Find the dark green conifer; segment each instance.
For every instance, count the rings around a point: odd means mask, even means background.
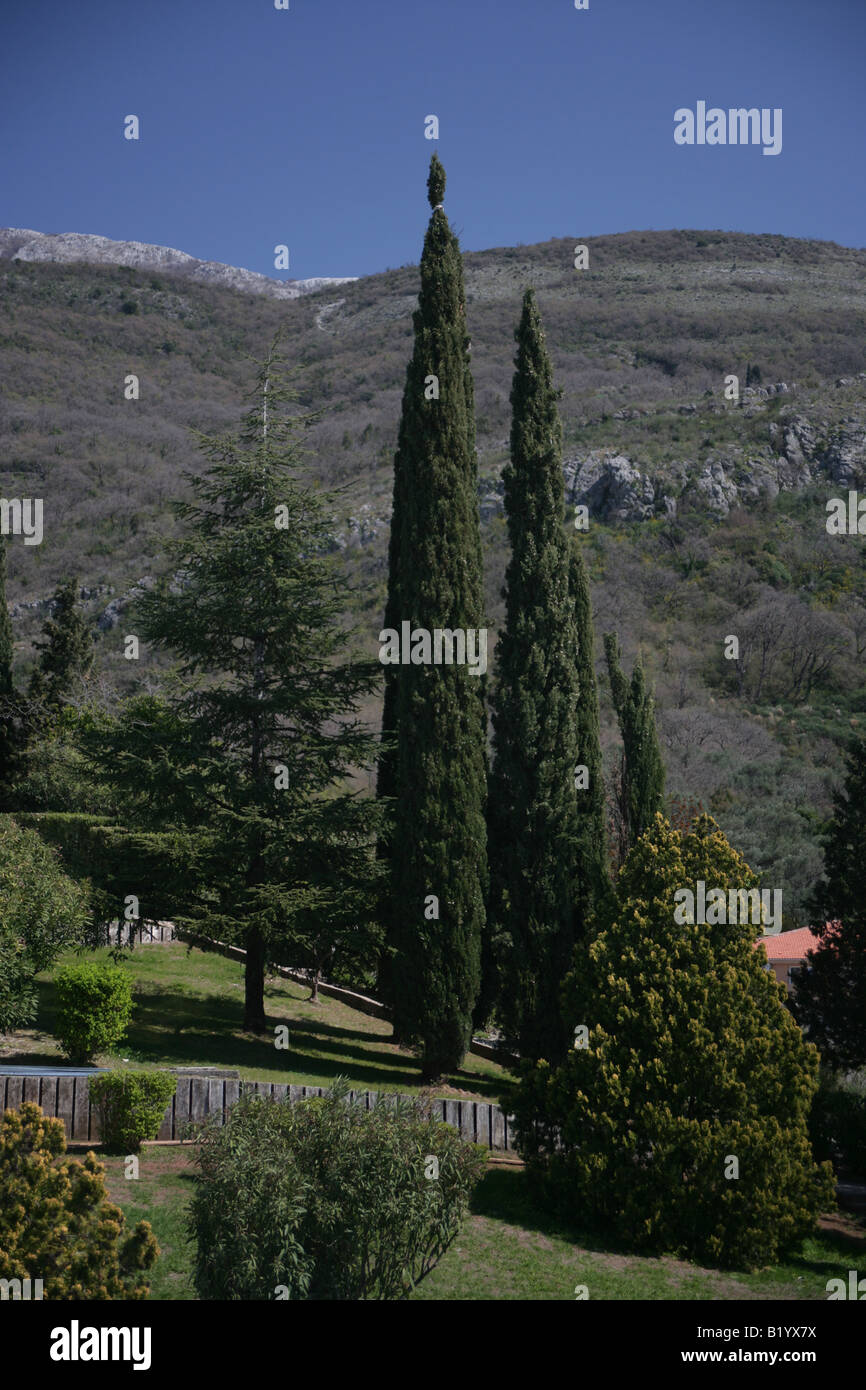
[[[393,800],[393,830],[381,849],[391,863],[386,924],[392,954],[380,976],[394,1012],[395,1036],[422,1044],[424,1077],[430,1079],[459,1066],[470,1039],[472,1014],[479,990],[481,941],[486,902],[485,751],[485,680],[464,665],[424,663],[386,666],[383,735],[393,746],[384,750],[377,789]],[[472,384],[460,248],[441,205],[445,183],[444,169],[434,154],[427,188],[432,211],[424,243],[413,355],[408,366],[396,458],[385,628],[401,635],[404,621],[431,634],[437,629],[480,629],[483,625],[483,592]]]
[[[575,540],[571,552],[571,590],[575,613],[578,687],[577,706],[577,761],[580,772],[577,778],[577,933],[583,937],[593,915],[607,898],[610,891],[606,828],[606,806],[600,733],[599,705],[595,671],[595,646],[589,581],[582,550]]]
[[[630,683],[626,680],[620,664],[621,654],[616,634],[605,634],[604,643],[613,699],[623,740],[623,755],[621,789],[621,812],[627,834],[626,847],[633,845],[663,809],[665,774],[655,723],[654,702],[646,683],[640,662],[636,660]]]
[[[507,619],[497,645],[497,680],[493,702],[494,760],[490,786],[491,913],[503,943],[500,1012],[505,1029],[525,1058],[557,1060],[568,1046],[559,1000],[562,981],[570,967],[576,932],[576,901],[579,889],[577,792],[578,728],[577,607],[571,589],[571,556],[566,536],[560,423],[552,371],[534,293],[527,290],[516,338],[518,346],[512,392],[511,460],[504,469],[505,505],[511,547],[504,592]]]
[[[30,682],[30,696],[43,700],[48,708],[57,708],[73,688],[77,679],[88,675],[93,659],[93,643],[86,621],[78,603],[77,586],[74,578],[68,578],[58,588],[53,596],[51,611],[43,627],[43,641],[35,643],[41,655]]]

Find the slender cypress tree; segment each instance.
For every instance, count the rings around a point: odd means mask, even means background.
[[[505,505],[511,548],[505,584],[506,625],[497,645],[497,681],[493,703],[494,761],[490,784],[491,912],[505,935],[500,1010],[505,1029],[525,1058],[559,1060],[569,1046],[559,1000],[561,983],[570,966],[575,937],[578,830],[576,768],[579,761],[576,604],[571,589],[571,558],[566,534],[560,422],[552,371],[534,293],[528,289],[516,338],[518,346],[512,392],[511,460],[504,469]]]
[[[391,863],[386,937],[394,953],[381,974],[394,1014],[395,1037],[422,1043],[424,1079],[433,1079],[459,1065],[468,1045],[480,978],[480,951],[487,887],[485,807],[486,767],[485,680],[464,664],[431,664],[421,639],[413,644],[413,663],[387,666],[383,734],[391,743],[380,763],[379,794],[393,798],[394,828],[382,849]],[[432,210],[420,266],[421,288],[414,324],[414,350],[407,372],[396,458],[385,629],[400,635],[404,622],[431,635],[438,629],[480,629],[483,623],[483,588],[472,384],[460,248],[442,207],[445,172],[434,154],[427,184]]]
[[[600,730],[598,693],[595,674],[594,635],[589,581],[582,550],[577,542],[573,540],[570,558],[571,570],[571,589],[576,625],[578,687],[577,708],[577,837],[578,843],[577,926],[580,937],[585,935],[591,917],[607,899],[611,890],[606,843],[606,812]]]
[[[626,680],[620,664],[621,654],[616,634],[605,634],[604,643],[613,699],[619,722],[623,742],[622,811],[628,834],[628,844],[632,845],[653,822],[655,815],[663,811],[665,772],[655,725],[654,702],[646,684],[641,664],[636,660],[630,683]]]
[[[51,614],[43,626],[43,641],[36,644],[42,655],[30,681],[30,694],[32,698],[42,699],[49,708],[57,708],[72,689],[76,678],[86,676],[93,662],[93,645],[86,621],[78,605],[76,581],[69,577],[58,588],[53,597]]]

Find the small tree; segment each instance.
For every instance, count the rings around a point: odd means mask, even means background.
[[[43,1116],[40,1106],[27,1102],[18,1111],[7,1109],[0,1119],[0,1279],[42,1279],[44,1299],[66,1301],[144,1300],[150,1289],[145,1274],[155,1263],[160,1251],[149,1224],[143,1220],[128,1232],[123,1211],[108,1200],[104,1179],[105,1168],[89,1152],[83,1162],[67,1159],[57,1162],[66,1149],[63,1121]]]
[[[663,809],[665,774],[655,722],[654,702],[646,684],[642,667],[639,661],[635,663],[630,683],[626,679],[620,664],[621,654],[616,634],[605,634],[604,643],[613,700],[619,723],[623,743],[619,810],[622,822],[622,838],[625,848],[632,846]]]
[[[86,890],[63,873],[56,854],[33,830],[21,828],[10,816],[0,816],[0,1033],[26,1026],[35,1019],[37,1004],[35,976],[53,964],[62,951],[82,939],[88,919]]]
[[[93,643],[88,626],[78,603],[77,583],[70,577],[59,586],[52,598],[50,613],[43,626],[43,641],[35,643],[41,657],[31,679],[30,692],[32,697],[42,702],[47,713],[52,714],[58,710],[64,698],[70,694],[77,679],[86,677],[93,662]]]
[[[818,1074],[818,1051],[805,1041],[784,1003],[784,990],[766,970],[753,924],[690,922],[678,890],[696,891],[697,882],[725,890],[754,888],[757,879],[708,816],[700,817],[689,833],[677,833],[658,815],[619,871],[612,914],[566,983],[567,1008],[576,1043],[562,1066],[526,1068],[512,1108],[516,1116],[520,1146],[543,1198],[556,1205],[559,1214],[637,1249],[673,1253],[730,1266],[760,1266],[797,1247],[834,1200],[831,1170],[813,1162],[807,1125]]]

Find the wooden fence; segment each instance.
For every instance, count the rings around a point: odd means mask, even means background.
[[[63,1119],[68,1141],[99,1142],[98,1118],[89,1098],[89,1076],[50,1075],[42,1076],[20,1076],[0,1073],[0,1112],[7,1108],[18,1109],[23,1102],[32,1101],[41,1107],[44,1114]],[[158,1137],[161,1141],[181,1139],[186,1124],[217,1113],[224,1124],[227,1112],[239,1097],[241,1090],[295,1101],[325,1094],[324,1088],[230,1079],[180,1076],[175,1094],[167,1108]],[[465,1140],[481,1144],[493,1150],[514,1152],[515,1146],[511,1121],[500,1107],[485,1102],[445,1098],[432,1101],[433,1116],[455,1127]],[[350,1099],[370,1110],[378,1093],[372,1091],[349,1091]]]

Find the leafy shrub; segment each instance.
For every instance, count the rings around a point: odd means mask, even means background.
[[[565,985],[568,1021],[587,1030],[560,1066],[524,1064],[521,1086],[507,1104],[516,1117],[519,1145],[538,1195],[571,1221],[637,1250],[672,1253],[729,1267],[757,1267],[799,1247],[834,1198],[831,1167],[815,1165],[806,1124],[817,1085],[818,1051],[804,1040],[755,941],[758,929],[748,923],[705,923],[675,919],[676,892],[703,880],[708,887],[747,890],[757,885],[755,876],[708,816],[700,817],[688,833],[676,832],[660,816],[630,852],[619,874],[609,914]]]
[[[42,1279],[44,1299],[86,1301],[147,1299],[150,1287],[143,1273],[154,1265],[160,1251],[149,1224],[141,1221],[128,1233],[124,1213],[107,1199],[103,1166],[89,1152],[83,1162],[70,1159],[56,1161],[66,1150],[63,1121],[43,1116],[40,1106],[27,1102],[18,1110],[6,1110],[0,1120],[0,1272],[1,1279]]]
[[[823,1072],[810,1114],[809,1129],[815,1155],[817,1159],[829,1159],[837,1166],[848,1170],[859,1176],[866,1174],[866,1094],[843,1083],[833,1073]]]
[[[57,855],[33,830],[21,828],[10,816],[0,816],[0,1033],[28,1025],[36,1016],[35,976],[51,965],[63,949],[81,938],[87,919],[87,892],[63,874]]]
[[[156,1140],[166,1108],[175,1092],[176,1082],[172,1076],[163,1072],[137,1072],[118,1070],[92,1079],[90,1083],[90,1099],[97,1108],[102,1144],[108,1153],[137,1154],[144,1140]]]
[[[200,1129],[199,1178],[190,1213],[190,1228],[197,1241],[194,1281],[200,1299],[374,1300],[404,1298],[432,1268],[457,1235],[469,1197],[486,1159],[479,1147],[464,1144],[455,1130],[430,1118],[419,1101],[383,1096],[370,1112],[348,1101],[345,1087],[338,1083],[322,1098],[296,1104],[243,1094],[223,1128],[211,1122]],[[425,1176],[433,1171],[435,1158],[439,1177]]]
[[[58,1013],[56,1033],[65,1054],[74,1062],[90,1062],[97,1052],[107,1051],[118,1045],[124,1037],[133,1007],[131,984],[126,972],[116,965],[86,963],[62,968],[55,976]]]

